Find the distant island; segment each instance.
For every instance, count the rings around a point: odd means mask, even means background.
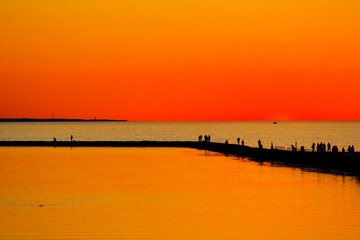
[[[127,122],[127,120],[121,120],[103,119],[95,119],[97,118],[91,119],[73,119],[55,118],[46,119],[30,118],[0,118],[0,122]]]

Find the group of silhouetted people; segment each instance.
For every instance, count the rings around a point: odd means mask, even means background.
[[[73,136],[71,134],[70,139],[72,143],[73,140]],[[54,136],[53,138],[53,142],[56,142],[57,140]]]
[[[315,145],[316,147],[316,151],[319,152],[324,152],[328,151],[335,152],[339,152],[339,150],[338,146],[334,145],[333,144],[332,148],[330,143],[326,144],[321,142],[316,144],[314,142],[311,147],[313,152],[315,152]],[[354,146],[353,145],[351,146],[349,145],[347,149],[347,152],[351,153],[355,152]],[[344,153],[345,152],[345,148],[342,148],[342,152]]]
[[[332,152],[339,152],[339,148],[335,145],[331,146],[330,142],[326,144],[326,143],[321,142],[316,144],[314,142],[311,147],[312,148],[312,152],[315,152],[315,150],[318,152],[327,152],[325,151]],[[204,135],[204,139],[202,135],[201,134],[198,138],[199,143],[200,142],[210,142],[211,137],[209,136],[211,135]],[[355,153],[354,145],[350,146],[350,144],[347,149],[347,152],[351,153]],[[241,140],[239,136],[237,139],[237,144],[240,145],[244,146],[244,140]],[[260,139],[258,141],[258,148],[263,150],[263,146]],[[296,151],[299,149],[293,145],[291,145],[291,149],[292,151]],[[229,142],[226,138],[224,144],[229,144]],[[271,142],[271,149],[274,149],[273,142]],[[305,151],[304,145],[303,147],[302,145],[301,150],[301,151]],[[343,149],[342,147],[342,152],[346,152],[344,147]],[[71,141],[73,140],[71,135]],[[53,141],[56,141],[55,137]]]
[[[316,151],[319,152],[325,152],[326,150],[326,144],[321,142],[319,143],[317,143],[316,146]],[[311,147],[313,152],[315,152],[315,143],[313,143]],[[330,149],[330,143],[328,143],[328,149]]]
[[[321,142],[316,144],[316,151],[319,152],[325,152],[327,151],[338,152],[338,148],[335,144],[331,149],[331,145],[329,142],[327,145],[324,143]],[[315,152],[315,143],[313,143],[311,147],[313,152]]]
[[[204,135],[204,142],[210,142],[211,138],[211,136],[209,135]],[[203,137],[201,134],[198,138],[199,142],[202,142],[203,141]]]
[[[354,145],[350,146],[350,144],[347,149],[348,152],[350,153],[354,153],[355,152]]]
[[[240,145],[240,138],[238,136],[237,140],[237,144]],[[241,145],[244,146],[244,140],[241,140]]]

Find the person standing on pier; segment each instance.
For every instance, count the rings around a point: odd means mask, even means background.
[[[338,152],[338,148],[335,144],[332,148],[332,152]]]
[[[353,153],[355,152],[354,147],[354,145],[352,145],[351,150],[352,154]]]
[[[328,150],[329,152],[331,148],[331,147],[330,143],[328,142],[327,146]]]
[[[312,148],[312,152],[316,151],[315,150],[315,143],[313,143],[311,147]]]
[[[244,140],[242,140],[241,143],[242,146],[244,146]]]
[[[70,139],[72,143],[73,140],[73,136],[71,134]]]
[[[202,140],[202,135],[201,135],[198,137],[198,141],[201,142]]]
[[[237,140],[238,146],[240,143],[240,138],[238,136]]]
[[[259,149],[262,149],[263,147],[261,143],[261,140],[258,140],[258,145]]]

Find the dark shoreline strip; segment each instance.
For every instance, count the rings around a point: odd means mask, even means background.
[[[103,119],[67,119],[59,118],[43,119],[25,118],[0,118],[0,122],[127,122],[127,120],[121,120]]]
[[[191,148],[210,151],[242,157],[248,157],[253,160],[260,161],[266,161],[278,163],[286,165],[294,165],[300,167],[325,169],[342,171],[359,176],[360,174],[360,152],[350,153],[314,152],[295,152],[279,150],[262,149],[232,144],[198,142],[190,141],[72,141],[59,141],[55,142],[51,141],[0,141],[0,146],[23,147],[35,146],[38,147],[119,147],[176,147]]]

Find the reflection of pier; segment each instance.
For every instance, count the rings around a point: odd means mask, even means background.
[[[180,147],[193,148],[201,150],[205,150],[243,157],[247,157],[259,161],[267,161],[302,167],[314,167],[318,168],[345,171],[353,174],[360,175],[360,152],[350,153],[317,152],[299,151],[295,152],[277,149],[262,149],[232,144],[211,143],[188,141],[72,141],[59,141],[55,142],[51,141],[0,141],[0,146],[16,146],[63,147]]]

